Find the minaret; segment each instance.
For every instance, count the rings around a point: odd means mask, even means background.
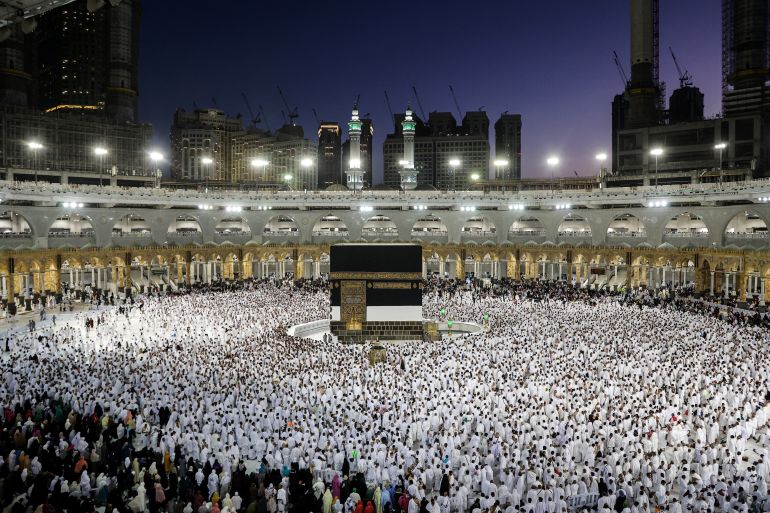
[[[418,172],[415,168],[414,155],[415,122],[413,118],[413,113],[409,105],[406,110],[404,119],[402,125],[404,156],[402,161],[400,162],[401,166],[399,173],[401,180],[401,185],[402,189],[407,190],[415,189],[417,185],[417,178]]]
[[[359,112],[357,102],[353,109],[351,118],[348,124],[350,147],[348,169],[346,173],[347,181],[348,189],[359,190],[363,188],[363,170],[361,169],[360,150],[360,141],[362,129],[362,124],[359,117]]]

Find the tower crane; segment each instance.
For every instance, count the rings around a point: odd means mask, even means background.
[[[247,107],[248,111],[250,115],[250,119],[252,127],[256,128],[257,124],[261,123],[261,118],[259,114],[255,115],[248,99],[248,98],[244,92],[242,92],[242,97]]]
[[[454,103],[458,113],[459,119],[463,118],[462,112],[458,101],[456,96],[452,85],[449,85],[449,89],[451,93],[453,100]]]
[[[617,68],[622,81],[624,89],[628,88],[629,81],[628,77],[623,67],[619,57],[616,51],[613,51],[613,59],[615,64]]]
[[[317,112],[315,108],[312,108],[312,111],[317,125],[320,126],[320,122],[318,117]]]
[[[423,120],[427,120],[426,116],[417,91],[415,86],[413,84],[412,89],[414,93],[416,101],[420,110],[421,115]]]
[[[286,108],[286,118],[288,116],[289,124],[294,125],[294,120],[299,117],[298,110],[296,106],[292,109],[290,108],[288,103],[280,86],[277,87],[280,96]]]
[[[680,87],[691,87],[693,84],[691,75],[687,69],[682,69],[672,48],[668,47],[677,70],[679,77]]]
[[[259,113],[261,118],[264,122],[268,132],[272,131],[266,116],[265,115],[264,110],[262,105],[260,103],[259,108]]]
[[[384,93],[386,104],[388,109],[391,116],[392,121],[395,122],[395,118],[387,90],[385,90]]]

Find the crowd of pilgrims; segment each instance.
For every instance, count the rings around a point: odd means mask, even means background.
[[[2,357],[2,432],[0,436],[0,505],[5,513],[104,512],[235,513],[563,513],[585,506],[602,513],[769,512],[770,445],[768,423],[770,352],[765,321],[719,314],[692,301],[640,292],[618,295],[577,289],[565,284],[496,282],[489,286],[436,280],[424,283],[424,317],[484,322],[487,330],[482,334],[389,345],[386,363],[370,366],[367,346],[289,337],[287,326],[329,317],[329,299],[324,282],[257,282],[170,295],[152,295],[111,309],[62,317],[57,324],[19,334]]]

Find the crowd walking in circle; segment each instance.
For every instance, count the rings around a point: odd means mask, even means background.
[[[770,333],[763,317],[723,315],[686,298],[588,292],[564,284],[499,282],[486,289],[448,281],[425,282],[424,317],[485,322],[489,331],[430,342],[404,342],[388,346],[386,363],[371,366],[367,346],[295,338],[285,334],[288,326],[329,317],[329,298],[323,282],[266,281],[141,298],[141,303],[60,318],[58,323],[16,335],[2,356],[2,430],[0,437],[0,504],[8,513],[99,512],[248,513],[463,513],[467,512],[562,513],[583,507],[606,513],[770,511],[767,489],[770,467],[769,397]]]

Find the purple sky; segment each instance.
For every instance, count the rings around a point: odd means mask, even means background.
[[[169,129],[175,108],[210,107],[214,98],[227,113],[248,115],[240,92],[246,92],[255,110],[262,103],[273,130],[282,124],[282,105],[275,86],[281,85],[292,107],[297,106],[307,137],[315,138],[314,107],[322,119],[346,122],[355,96],[361,94],[361,113],[372,113],[375,129],[375,183],[382,180],[382,141],[392,128],[383,93],[387,89],[395,112],[403,109],[412,96],[411,85],[417,86],[425,111],[456,111],[447,85],[452,83],[463,111],[485,107],[492,125],[504,110],[523,114],[523,177],[547,176],[545,160],[549,153],[561,156],[560,175],[596,173],[595,153],[610,150],[611,100],[623,88],[611,54],[616,49],[629,73],[629,13],[627,0],[469,2],[465,1],[365,1],[289,2],[243,0],[221,3],[199,0],[186,0],[183,8],[179,2],[145,1],[141,39],[140,118],[154,125],[156,145],[169,155]],[[721,29],[719,0],[661,1],[661,75],[671,93],[678,85],[677,73],[669,53],[670,45],[706,96],[706,116],[713,116],[721,111]]]

